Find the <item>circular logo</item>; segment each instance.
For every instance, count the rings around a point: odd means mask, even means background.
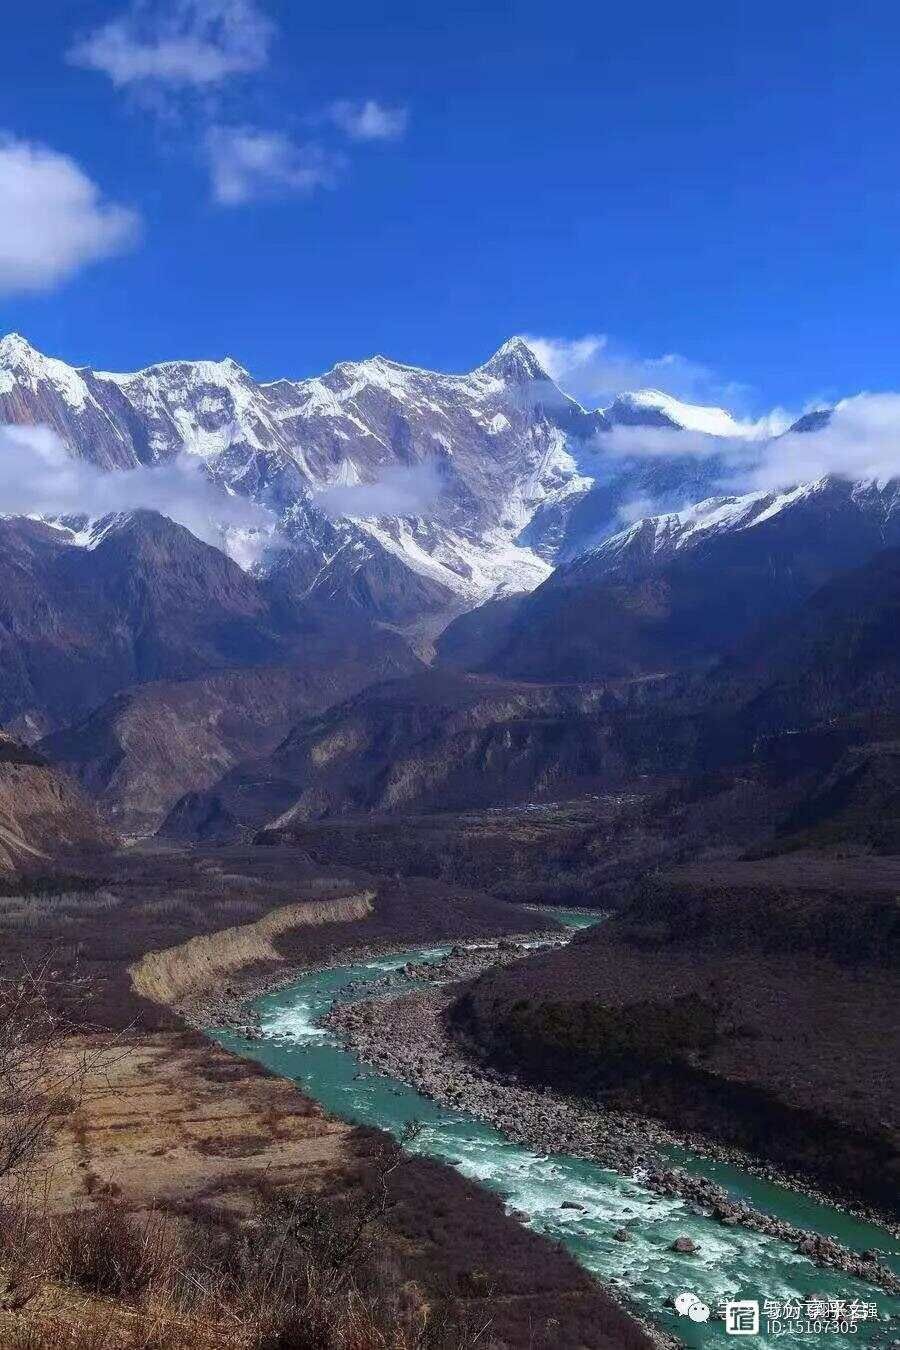
[[[685,1291],[677,1296],[674,1301],[675,1310],[682,1316],[687,1316],[692,1320],[699,1323],[708,1321],[710,1317],[710,1308],[691,1292]]]

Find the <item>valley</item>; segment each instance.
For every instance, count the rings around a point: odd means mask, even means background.
[[[900,1350],[900,415],[896,179],[900,10],[889,4],[495,4],[302,5],[283,0],[51,0],[4,6],[0,128],[0,1350],[730,1350]]]
[[[592,409],[568,396],[519,337],[467,374],[445,375],[375,357],[308,379],[259,382],[233,361],[168,362],[126,376],[67,366],[13,336],[0,342],[0,432],[12,456],[38,446],[51,484],[89,482],[96,504],[49,498],[0,517],[0,984],[11,998],[21,971],[47,971],[46,1007],[85,986],[89,1007],[66,1032],[66,1062],[99,1061],[46,1132],[46,1220],[78,1242],[83,1222],[136,1234],[161,1221],[180,1232],[177,1298],[196,1311],[195,1343],[223,1335],[218,1313],[191,1303],[205,1261],[224,1291],[236,1261],[251,1284],[285,1222],[293,1264],[275,1311],[256,1310],[246,1284],[223,1297],[235,1350],[294,1350],[264,1337],[264,1317],[298,1318],[297,1270],[323,1272],[338,1231],[365,1233],[342,1269],[316,1348],[544,1350],[719,1344],[722,1322],[691,1326],[670,1306],[680,1284],[708,1296],[881,1298],[894,1314],[898,1179],[897,896],[900,891],[900,478],[831,474],[760,488],[757,478],[782,450],[815,445],[846,415],[841,404],[764,435],[720,410],[639,389]],[[57,1261],[18,1310],[0,1306],[0,1329],[59,1326],[78,1284]],[[117,1294],[116,1318],[152,1317],[150,1288]],[[78,1317],[97,1317],[96,1288],[80,1285]],[[855,1340],[881,1347],[890,1331],[874,1320]],[[354,1308],[375,1319],[353,1343]],[[0,1273],[24,1257],[0,1248]]]
[[[636,1117],[587,1109],[583,1101],[544,1091],[529,1092],[528,1086],[455,1051],[440,1023],[461,977],[501,969],[514,973],[529,948],[549,945],[551,954],[568,950],[558,937],[538,935],[521,945],[507,941],[402,952],[364,961],[350,954],[350,964],[321,971],[253,1003],[255,1032],[218,1031],[218,1040],[306,1083],[320,1100],[354,1120],[382,1125],[401,1135],[406,1121],[417,1120],[416,1151],[434,1155],[501,1193],[510,1212],[539,1231],[559,1237],[589,1269],[601,1273],[625,1302],[691,1345],[727,1343],[717,1324],[687,1329],[666,1309],[669,1286],[690,1282],[714,1308],[728,1290],[789,1297],[804,1279],[822,1287],[836,1279],[842,1291],[860,1278],[897,1293],[900,1250],[889,1232],[827,1208],[807,1205],[790,1191],[769,1184],[764,1215],[747,1202],[754,1182],[733,1168],[727,1190],[682,1170],[688,1158],[666,1130],[650,1130]],[[811,1252],[821,1269],[806,1276],[795,1250]],[[859,1259],[859,1244],[876,1245],[891,1255]],[[690,1238],[684,1255],[671,1255],[675,1235]],[[593,921],[558,911],[563,921],[581,927]],[[861,1332],[877,1344],[882,1330],[875,1324]],[[813,1232],[796,1223],[800,1214],[812,1220]],[[673,1169],[667,1159],[677,1150],[680,1164]],[[400,1089],[398,1078],[417,1090]]]

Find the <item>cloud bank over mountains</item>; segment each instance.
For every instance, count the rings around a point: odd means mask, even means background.
[[[721,405],[735,411],[741,434],[756,436],[775,434],[789,425],[795,416],[779,407],[758,418],[742,416],[740,412],[751,404],[753,392],[749,386],[738,381],[726,379],[709,367],[681,354],[672,352],[657,356],[646,356],[629,348],[607,333],[590,333],[575,338],[525,335],[524,339],[536,354],[548,373],[585,406],[603,406],[622,393],[645,389],[656,389],[691,403]]]
[[[49,518],[84,515],[94,520],[111,513],[142,509],[154,510],[185,526],[199,539],[220,548],[227,544],[229,531],[268,533],[274,525],[274,517],[263,506],[226,492],[207,477],[198,461],[186,453],[162,465],[106,473],[91,463],[72,456],[58,436],[48,427],[0,425],[0,509],[4,514],[41,515]],[[245,539],[241,553],[248,553]]]
[[[611,457],[624,460],[696,458],[722,461],[722,491],[785,488],[831,475],[851,480],[886,481],[900,475],[900,394],[891,392],[878,394],[863,393],[838,401],[828,412],[821,425],[808,429],[767,430],[768,426],[777,425],[781,415],[778,411],[745,427],[752,433],[729,437],[663,427],[617,426],[597,437],[598,447]]]
[[[780,439],[766,444],[764,454],[752,474],[753,485],[762,488],[774,487],[815,480],[829,474],[853,480],[857,479],[885,481],[900,475],[900,393],[888,392],[879,394],[863,393],[838,401],[825,424],[813,431],[791,431]]]
[[[414,466],[393,466],[385,470],[377,480],[369,483],[337,484],[324,489],[315,495],[316,504],[330,517],[373,518],[383,516],[429,516],[439,498],[442,484],[437,467],[429,462]]]
[[[800,416],[778,407],[753,418],[739,415],[751,394],[747,385],[722,379],[711,369],[675,353],[650,358],[629,351],[609,335],[596,333],[574,338],[528,336],[525,340],[553,379],[587,408],[603,406],[624,392],[653,388],[687,401],[712,400],[733,412],[734,435],[711,435],[697,429],[619,425],[597,436],[597,449],[618,460],[694,458],[720,461],[722,466],[721,491],[784,488],[832,475],[850,480],[888,480],[900,474],[900,392],[862,393],[836,401],[821,424],[809,429],[793,430]],[[645,499],[640,503],[646,515],[654,503]]]
[[[676,353],[647,357],[631,352],[605,333],[591,333],[575,338],[524,335],[524,339],[536,354],[548,373],[581,402],[589,406],[598,406],[610,401],[619,393],[646,388],[661,389],[677,397],[696,402],[734,403],[742,400],[746,393],[746,387],[735,382],[724,381],[706,366]]]

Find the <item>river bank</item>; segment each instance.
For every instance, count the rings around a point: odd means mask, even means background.
[[[336,1004],[364,1000],[374,991],[383,997],[436,988],[423,981],[445,960],[456,968],[491,955],[484,936],[468,937],[470,948],[452,957],[446,944],[422,943],[350,965],[345,947],[316,972],[256,999],[252,1038],[207,1026],[207,1034],[234,1053],[293,1081],[331,1115],[406,1138],[411,1122],[418,1122],[412,1152],[449,1166],[478,1187],[495,1193],[517,1236],[506,1231],[503,1250],[517,1252],[518,1234],[550,1239],[553,1251],[566,1250],[622,1306],[693,1350],[727,1350],[730,1340],[716,1315],[728,1298],[801,1302],[805,1299],[847,1300],[848,1306],[876,1309],[869,1282],[823,1263],[818,1269],[794,1244],[711,1217],[708,1207],[651,1189],[643,1175],[634,1175],[567,1152],[545,1152],[513,1140],[483,1116],[442,1104],[401,1079],[366,1065],[324,1022]],[[900,1252],[884,1228],[875,1228],[793,1191],[758,1180],[741,1167],[707,1161],[699,1156],[678,1157],[688,1172],[709,1173],[727,1187],[731,1196],[857,1253],[879,1247],[892,1259]],[[829,1337],[829,1350],[886,1350],[900,1301],[882,1294],[877,1301],[877,1314]],[[520,1286],[543,1316],[547,1311],[544,1266],[527,1273],[518,1256],[508,1258],[503,1269],[520,1271]],[[678,1291],[690,1290],[714,1311],[710,1322],[695,1324],[672,1307]],[[415,1209],[416,1222],[440,1235],[450,1211],[420,1195]],[[580,1338],[555,1335],[546,1344],[593,1344],[593,1329],[585,1324]],[[492,1241],[485,1247],[480,1222],[470,1232],[486,1253],[495,1252]],[[524,1346],[535,1342],[526,1329],[510,1343]],[[514,962],[523,953],[498,953],[495,940],[494,957]],[[775,1345],[775,1337],[761,1330],[759,1344]]]
[[[173,1006],[187,1024],[203,1032],[212,1025],[251,1040],[259,1037],[259,1017],[253,1005],[261,997],[286,989],[304,976],[339,967],[361,965],[391,957],[407,949],[408,944],[386,941],[350,944],[335,958],[322,961],[300,960],[285,962],[276,969],[267,968],[234,972],[223,986],[189,993],[175,1001]],[[499,945],[509,943],[517,955],[530,946],[549,947],[563,945],[571,937],[563,927],[520,932],[487,944],[466,936],[435,944],[435,954],[460,952],[464,950],[496,950]],[[389,979],[384,986],[385,990],[393,986]]]
[[[650,1190],[685,1201],[694,1211],[714,1218],[725,1227],[740,1227],[781,1240],[823,1268],[843,1271],[889,1292],[900,1292],[900,1281],[873,1248],[859,1254],[829,1238],[731,1198],[725,1188],[700,1175],[671,1166],[666,1154],[679,1145],[711,1156],[709,1140],[680,1135],[651,1120],[621,1112],[601,1110],[577,1098],[528,1086],[482,1062],[475,1049],[449,1033],[445,1015],[462,982],[493,966],[521,959],[528,949],[509,939],[490,945],[456,947],[441,961],[410,965],[369,987],[364,1001],[337,1002],[322,1022],[366,1063],[409,1084],[429,1098],[451,1108],[468,1111],[490,1122],[509,1138],[545,1154],[564,1153],[589,1159],[623,1174],[637,1175]],[[821,1202],[826,1198],[758,1163],[754,1170],[775,1184],[786,1185]],[[715,1158],[747,1167],[748,1159],[735,1149],[715,1149]],[[429,988],[409,988],[427,979]],[[629,1241],[625,1228],[617,1240]]]

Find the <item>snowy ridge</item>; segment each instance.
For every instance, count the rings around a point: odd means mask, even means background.
[[[523,338],[511,338],[487,361],[466,374],[442,374],[376,356],[357,362],[341,362],[319,377],[258,382],[233,359],[162,362],[130,374],[75,368],[37,352],[25,339],[14,334],[0,341],[0,421],[50,425],[73,453],[109,471],[150,467],[190,454],[222,491],[260,503],[275,517],[273,566],[283,566],[284,547],[301,552],[324,589],[359,591],[363,575],[383,590],[385,570],[401,566],[442,589],[455,607],[476,605],[501,591],[531,590],[548,576],[558,557],[578,548],[567,539],[568,523],[580,509],[579,529],[595,539],[610,531],[608,499],[595,529],[585,525],[584,508],[615,471],[604,455],[603,433],[618,424],[700,431],[713,438],[741,435],[740,425],[723,409],[693,407],[654,390],[622,395],[606,410],[587,410],[557,387]],[[635,465],[620,490],[626,502],[654,496],[641,477],[658,471],[658,462]],[[258,551],[248,546],[232,554],[246,566]],[[348,490],[339,509],[331,505],[334,489]],[[669,524],[673,538],[688,526]]]
[[[851,483],[832,476],[825,476],[814,482],[803,483],[786,490],[749,492],[745,494],[712,497],[677,511],[641,518],[584,554],[565,571],[575,581],[580,575],[609,573],[664,561],[700,545],[715,536],[753,529],[814,499],[834,498],[836,502],[848,501],[880,526],[900,514],[900,482],[893,480],[885,483],[874,480]]]
[[[788,492],[756,492],[736,496],[714,497],[689,506],[683,510],[640,519],[587,554],[586,558],[610,558],[632,550],[639,540],[648,555],[670,554],[680,549],[691,547],[708,535],[748,528],[769,518],[815,490],[816,485],[802,485]]]
[[[649,410],[657,412],[674,427],[698,432],[711,436],[745,438],[751,433],[728,412],[720,407],[694,405],[686,403],[655,389],[646,389],[619,395],[612,405],[604,411],[613,416],[627,409],[637,414]]]

